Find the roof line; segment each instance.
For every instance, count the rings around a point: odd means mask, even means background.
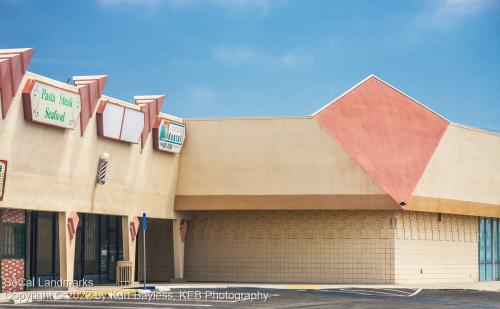
[[[449,122],[452,122],[445,117],[431,109],[414,98],[385,81],[372,73],[365,78],[354,86],[321,108],[311,115],[313,116],[325,109],[332,104],[359,86],[372,77],[375,78],[389,87],[394,90],[398,92],[416,103],[431,112]]]
[[[125,107],[129,107],[136,110],[140,110],[140,108],[138,105],[116,98],[109,96],[103,94],[100,98],[106,100],[111,101],[109,102],[121,105]]]
[[[172,120],[180,122],[184,123],[184,119],[180,117],[173,115],[161,112],[159,112],[158,116],[166,118],[170,120]]]
[[[52,78],[35,73],[30,71],[26,71],[26,75],[30,75],[34,78],[38,78],[41,81],[52,86],[60,87],[61,88],[68,91],[73,91],[78,92],[78,87],[72,84],[69,84]]]
[[[477,131],[481,133],[490,134],[495,136],[500,137],[500,132],[492,131],[479,128],[466,125],[459,123],[454,122],[450,122],[450,124],[456,127],[460,127],[461,128],[470,130]]]
[[[88,81],[92,81],[96,79],[102,78],[103,77],[107,77],[107,75],[103,74],[99,75],[81,75],[73,76],[72,78],[75,82],[75,80]]]
[[[375,75],[371,74],[356,84],[352,87],[347,90],[325,105],[313,113],[312,116],[314,116],[334,103],[341,98],[349,93],[362,84],[370,78],[373,77],[375,77]]]
[[[182,119],[190,121],[203,121],[224,120],[265,120],[286,119],[311,119],[312,117],[308,115],[304,116],[299,115],[297,116],[238,116],[216,117],[209,117],[193,118],[189,117],[183,118]]]
[[[410,99],[423,107],[429,111],[442,118],[450,123],[451,123],[451,121],[447,119],[447,118],[436,112],[417,100],[404,92],[393,86],[387,82],[378,77],[374,75],[371,75],[374,77],[396,91]]]

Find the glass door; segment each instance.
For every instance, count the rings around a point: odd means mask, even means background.
[[[99,273],[100,250],[99,225],[98,219],[97,215],[89,214],[84,214],[85,217],[83,227],[84,232],[82,237],[84,240],[83,246],[84,254],[84,278],[96,282],[100,282]]]
[[[55,280],[59,280],[59,253],[58,230],[58,218],[57,213],[51,212],[38,212],[34,211],[27,213],[26,219],[29,225],[29,244],[28,248],[29,252],[29,272],[27,271],[28,278],[32,279],[35,286],[40,286],[53,285]]]
[[[500,229],[499,219],[493,218],[487,218],[481,217],[479,220],[479,271],[479,281],[486,281],[499,280],[499,227]]]
[[[80,279],[84,278],[92,281],[95,283],[106,283],[115,281],[116,276],[115,271],[116,265],[116,261],[122,258],[121,227],[120,217],[116,216],[112,216],[88,214],[81,214],[76,243],[75,268],[75,278]]]

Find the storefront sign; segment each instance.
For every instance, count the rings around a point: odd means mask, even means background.
[[[158,118],[153,128],[153,144],[154,148],[159,150],[171,152],[178,153],[180,152],[185,138],[185,125],[181,123],[161,118]]]
[[[23,91],[23,95],[24,115],[27,120],[69,129],[74,129],[76,123],[79,118],[81,109],[80,95],[76,92],[72,92],[67,90],[46,84],[36,80],[28,80]]]
[[[3,199],[5,188],[6,177],[7,169],[7,161],[5,160],[0,160],[0,201],[4,200]]]
[[[123,106],[118,104],[107,101],[102,101],[97,111],[97,127],[99,136],[119,140],[130,143],[138,143],[144,126],[144,113],[141,111]]]

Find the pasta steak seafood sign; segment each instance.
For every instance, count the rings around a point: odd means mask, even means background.
[[[80,115],[81,108],[80,95],[76,92],[74,92],[46,84],[42,82],[34,80],[28,80],[23,90],[23,95],[24,115],[26,120],[69,129],[74,129],[76,123]]]

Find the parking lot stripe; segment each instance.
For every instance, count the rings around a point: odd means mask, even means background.
[[[168,303],[142,302],[132,302],[118,301],[114,303],[98,301],[90,301],[86,300],[84,301],[63,301],[56,304],[33,303],[27,304],[18,304],[14,307],[32,307],[36,306],[41,307],[56,307],[60,308],[73,307],[96,307],[96,304],[103,304],[107,308],[131,308],[138,309],[155,307],[168,308],[164,306],[181,307],[213,307],[209,304],[190,304]],[[138,305],[145,305],[148,307],[135,307]],[[129,306],[119,306],[122,305],[134,305],[133,307]]]
[[[148,306],[176,306],[197,307],[210,307],[213,305],[209,304],[192,304],[172,303],[152,302],[147,302]],[[132,305],[141,304],[144,302],[138,301],[117,301],[114,303],[119,304],[130,304]],[[87,301],[87,300],[83,303],[101,303],[103,302],[98,300],[92,301]],[[64,302],[67,303],[74,303],[72,302]],[[107,302],[105,303],[109,303],[111,302]],[[77,302],[78,301],[74,302],[77,303]]]
[[[291,285],[287,287],[289,288],[288,289],[306,290],[316,289],[320,289],[322,287],[318,285]]]
[[[418,289],[412,294],[408,296],[410,297],[415,296],[416,295],[422,291],[422,288]]]
[[[15,306],[16,308],[21,307],[27,307],[31,308],[36,307],[46,307],[53,308],[51,307],[62,308],[93,308],[97,307],[93,304],[78,304],[70,305],[66,304],[63,306],[55,304],[34,303],[29,305],[25,304]],[[148,303],[146,307],[142,307],[114,306],[109,306],[106,304],[105,308],[112,309],[122,309],[129,308],[140,309],[144,309],[151,308]],[[175,308],[165,307],[161,307],[164,308],[169,309],[173,309]]]
[[[398,292],[400,293],[409,295],[413,293],[414,291],[413,289],[411,292],[398,290],[396,289],[389,289],[385,288],[382,290],[393,291]]]
[[[340,291],[348,293],[364,295],[376,295],[381,294],[394,297],[411,297],[419,293],[421,289],[420,289],[415,292],[411,294],[407,294],[403,295],[394,293],[391,293],[373,290],[354,290],[344,289],[340,289]],[[386,290],[388,289],[383,289]]]

